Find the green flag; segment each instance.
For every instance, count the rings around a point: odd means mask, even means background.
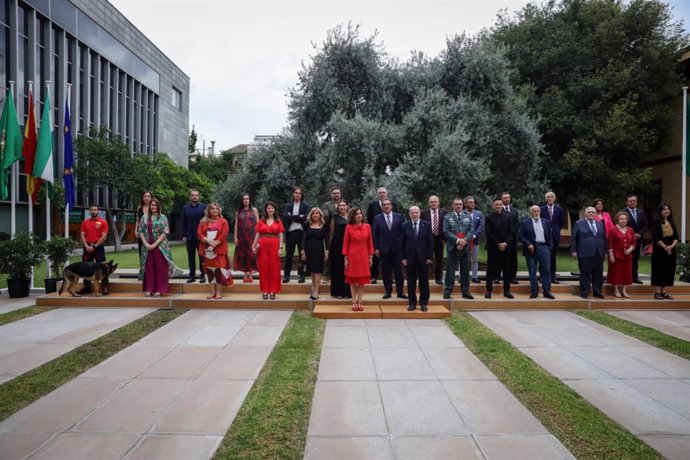
[[[54,180],[53,155],[53,138],[52,107],[50,103],[48,88],[46,87],[43,111],[41,119],[34,164],[33,177],[39,178],[48,183],[49,196],[52,198],[52,188]]]
[[[7,170],[15,162],[21,159],[22,155],[22,135],[19,127],[13,95],[11,89],[8,90],[0,121],[0,198],[5,200],[9,197],[7,186]]]

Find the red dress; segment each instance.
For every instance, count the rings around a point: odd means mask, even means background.
[[[279,247],[280,240],[279,236],[285,231],[281,221],[274,221],[270,226],[262,219],[256,224],[256,233],[260,234],[259,241],[259,249],[257,259],[257,263],[259,271],[260,289],[262,293],[279,293],[281,290],[281,273]]]
[[[346,270],[345,268],[346,283],[363,285],[370,282],[370,266],[369,257],[374,254],[373,242],[371,228],[369,224],[348,224],[345,230],[342,254],[347,257],[348,263]]]
[[[607,233],[608,250],[613,250],[615,262],[611,263],[609,258],[607,278],[607,283],[614,285],[632,285],[632,262],[633,256],[632,252],[626,255],[624,252],[627,248],[635,246],[636,239],[633,229],[627,226],[627,230],[624,234],[615,224]]]

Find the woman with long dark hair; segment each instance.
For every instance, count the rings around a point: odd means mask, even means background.
[[[349,206],[345,200],[341,200],[338,204],[336,209],[337,213],[331,215],[330,224],[330,233],[331,237],[329,254],[330,258],[331,288],[331,296],[341,299],[344,298],[351,298],[350,286],[345,282],[344,261],[344,257],[342,252],[344,236],[348,221]]]
[[[245,193],[241,197],[235,216],[234,231],[234,241],[235,245],[234,262],[234,269],[244,272],[243,283],[252,283],[252,274],[257,269],[256,256],[252,250],[252,244],[255,236],[256,226],[259,220],[258,210],[252,206],[250,195]]]
[[[144,214],[148,214],[149,209],[149,205],[152,199],[153,199],[152,192],[148,191],[144,191],[141,196],[140,203],[136,211],[136,220],[135,229],[134,233],[137,241],[139,256],[141,259],[143,244],[142,240],[138,237],[139,233],[139,223],[141,219]]]
[[[273,201],[269,201],[265,204],[263,215],[256,226],[256,231],[252,247],[257,257],[259,272],[260,287],[263,299],[275,299],[275,295],[281,291],[281,278],[280,253],[283,249],[284,227],[276,211],[277,209],[276,205]]]
[[[181,270],[174,264],[167,237],[170,231],[167,217],[163,214],[158,200],[152,199],[149,204],[148,212],[142,216],[138,225],[139,237],[143,245],[140,263],[139,280],[143,280],[143,289],[146,296],[159,296],[169,292],[169,278],[181,274]]]
[[[667,288],[674,285],[676,268],[676,247],[679,241],[679,235],[673,219],[671,207],[666,203],[661,203],[658,207],[656,216],[651,223],[650,228],[653,245],[651,261],[651,283],[655,288],[654,298],[658,300],[669,299],[673,297],[667,292]]]

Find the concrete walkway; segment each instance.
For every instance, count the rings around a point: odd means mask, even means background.
[[[74,309],[67,308],[53,310],[0,326],[0,384],[58,357],[80,346],[131,322],[154,310],[143,308],[119,308],[115,309],[93,308],[84,308]]]
[[[12,299],[8,297],[6,288],[1,295],[0,293],[0,314],[6,313],[23,308],[37,304],[36,303],[36,298],[43,294],[43,292],[37,293],[39,292],[33,293],[28,297],[16,299]]]
[[[620,318],[652,328],[669,335],[688,341],[690,341],[690,311],[673,311],[651,310],[643,311],[635,310],[629,311],[609,311],[607,312]]]
[[[192,310],[0,423],[0,457],[8,460],[28,458],[57,460],[102,459],[208,459],[217,448],[290,316],[291,311]]]
[[[523,352],[550,373],[560,379],[607,415],[618,422],[669,459],[687,459],[690,451],[690,361],[658,349],[640,341],[568,312],[517,311],[513,312],[475,312],[471,314]]]
[[[553,459],[573,457],[514,397],[440,320],[328,320],[309,426],[305,459],[443,459],[452,458],[475,459]]]

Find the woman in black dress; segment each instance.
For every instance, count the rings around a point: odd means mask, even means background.
[[[344,257],[342,254],[344,235],[347,224],[347,216],[349,211],[349,207],[347,201],[341,200],[337,206],[337,214],[333,215],[330,224],[330,236],[331,234],[330,249],[331,279],[331,296],[341,299],[344,298],[351,298],[350,286],[345,282],[344,263]]]
[[[314,206],[308,214],[302,241],[301,259],[306,262],[306,272],[311,272],[311,291],[310,300],[315,300],[319,298],[319,291],[321,275],[323,273],[325,264],[329,254],[326,244],[328,233],[328,229],[325,225],[324,215],[320,208]]]
[[[671,209],[667,203],[662,203],[658,206],[657,215],[650,225],[650,229],[653,243],[653,247],[651,263],[651,283],[655,288],[654,298],[658,300],[669,299],[673,297],[665,290],[670,286],[674,285],[676,266],[676,247],[679,241],[679,236],[675,225],[673,221]]]

